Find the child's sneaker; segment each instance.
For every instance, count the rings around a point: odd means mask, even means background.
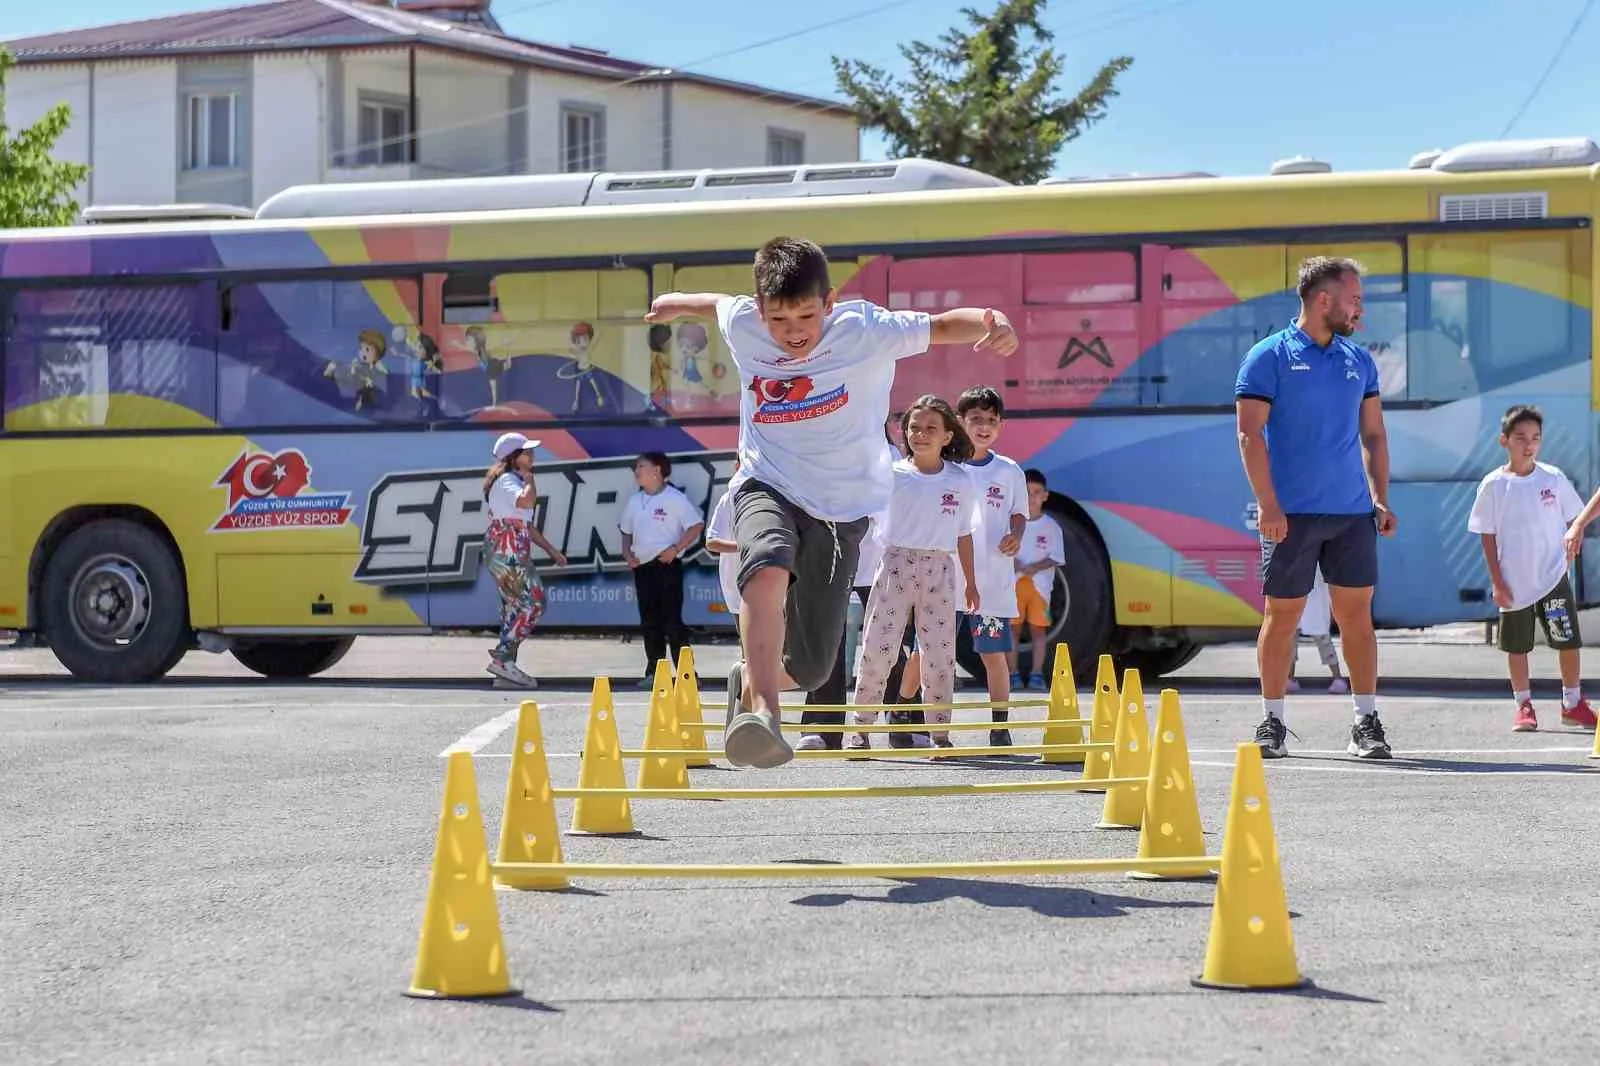
[[[1286,693],[1298,693],[1301,688],[1300,684],[1296,678],[1292,676],[1287,680],[1286,689]]]
[[[1349,693],[1349,688],[1347,680],[1342,677],[1338,677],[1331,680],[1328,691],[1331,694],[1341,695]]]
[[[1045,682],[1042,674],[1035,673],[1028,676],[1027,687],[1039,690],[1044,690],[1048,687]]]
[[[1531,701],[1524,701],[1519,704],[1512,728],[1513,732],[1528,732],[1537,731],[1538,727],[1537,718]]]
[[[997,729],[990,731],[989,738],[989,745],[992,747],[1012,747],[1012,738],[1008,729]]]
[[[811,751],[824,750],[826,746],[825,738],[818,734],[803,734],[795,746],[794,751]]]
[[[1581,699],[1573,708],[1563,708],[1561,718],[1563,725],[1578,726],[1585,729],[1595,729],[1597,724],[1597,718],[1585,699]]]
[[[1010,675],[1010,687],[1014,690],[1025,689],[1027,686],[1025,679],[1020,673],[1012,672]]]

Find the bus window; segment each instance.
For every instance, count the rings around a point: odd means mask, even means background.
[[[1585,321],[1590,268],[1580,233],[1485,233],[1433,235],[1412,237],[1409,280],[1414,308],[1407,336],[1409,399],[1448,401],[1515,386],[1529,378],[1588,360],[1591,348]]]
[[[414,381],[428,382],[439,351],[433,338],[418,328],[418,284],[412,279],[335,280],[306,278],[301,280],[233,283],[224,294],[217,397],[223,425],[238,428],[290,425],[332,425],[374,420],[409,421],[422,415],[425,399],[415,395]]]
[[[108,285],[14,290],[6,346],[5,429],[12,431],[74,431],[209,427],[215,423],[216,359],[213,286],[209,283],[142,286]]]
[[[1147,358],[1155,384],[1155,403],[1166,406],[1234,406],[1234,383],[1243,357],[1257,341],[1291,323],[1299,305],[1292,287],[1286,284],[1286,252],[1282,246],[1242,246],[1207,248],[1147,248],[1146,255],[1161,255],[1160,338]]]
[[[641,414],[647,403],[627,359],[644,342],[647,326],[642,319],[649,306],[649,276],[640,269],[605,271],[452,272],[441,287],[440,331],[446,354],[444,409],[477,420],[545,421],[572,416],[603,418]]]

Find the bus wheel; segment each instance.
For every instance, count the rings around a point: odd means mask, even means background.
[[[1073,674],[1080,687],[1092,686],[1100,654],[1108,650],[1114,628],[1109,561],[1096,535],[1074,518],[1053,511],[1048,513],[1062,528],[1066,566],[1055,569],[1050,601],[1050,623],[1046,630],[1047,651],[1041,662],[1034,657],[1026,626],[1013,627],[1013,640],[1020,654],[1019,668],[1042,674],[1048,685],[1056,646],[1065,641],[1073,654]],[[957,635],[957,658],[962,669],[982,684],[986,676],[980,656],[973,650],[970,635],[963,626]]]
[[[1201,644],[1191,641],[1181,641],[1177,643],[1154,647],[1131,649],[1116,657],[1119,674],[1131,668],[1139,671],[1142,681],[1160,677],[1176,672],[1195,658],[1203,648]]]
[[[50,558],[43,575],[41,614],[47,638],[57,659],[76,677],[97,682],[120,684],[152,681],[171,670],[191,646],[185,583],[179,562],[163,538],[144,526],[123,518],[91,522],[69,535]]]
[[[235,641],[231,650],[236,659],[249,669],[270,678],[303,678],[316,675],[332,667],[344,657],[354,643],[355,637],[327,637],[286,639],[272,638]]]

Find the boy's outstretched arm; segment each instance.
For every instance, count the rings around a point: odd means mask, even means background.
[[[718,301],[725,298],[727,294],[715,293],[682,293],[674,292],[660,295],[654,299],[650,310],[644,317],[647,322],[668,322],[685,317],[716,318]]]
[[[1019,346],[1018,336],[1005,314],[991,309],[964,306],[931,316],[931,345],[940,345],[972,342],[974,350],[993,351],[1003,356],[1010,356]]]

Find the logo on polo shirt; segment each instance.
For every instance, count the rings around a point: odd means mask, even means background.
[[[813,396],[815,384],[809,375],[783,379],[754,377],[749,388],[756,398],[757,406],[751,421],[758,423],[784,423],[810,420],[832,413],[844,407],[849,402],[846,386],[842,384],[833,390]]]
[[[986,498],[988,505],[992,507],[999,508],[1004,506],[1004,491],[999,485],[989,485]]]

